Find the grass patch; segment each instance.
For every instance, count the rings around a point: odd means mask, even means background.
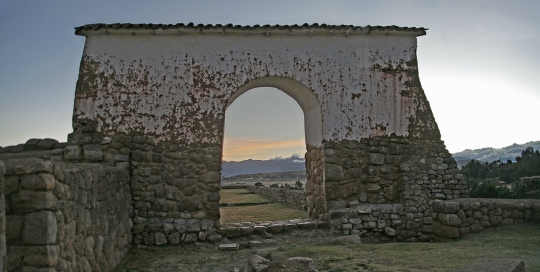
[[[534,224],[515,227],[501,227],[466,236],[456,241],[441,243],[392,243],[349,245],[331,245],[332,237],[326,230],[295,231],[286,235],[276,235],[273,239],[277,240],[276,249],[272,251],[273,259],[278,261],[297,256],[309,257],[313,259],[319,271],[458,271],[481,259],[520,259],[525,261],[526,271],[540,271],[540,225]],[[117,271],[215,271],[218,267],[224,271],[231,271],[244,267],[249,257],[256,253],[256,249],[246,249],[228,252],[216,250],[216,245],[204,243],[197,246],[192,244],[169,247],[133,247],[124,263]]]
[[[221,224],[228,223],[253,222],[273,221],[282,220],[303,219],[307,218],[307,212],[295,209],[285,204],[277,203],[273,204],[248,206],[228,207],[220,207],[221,219]]]
[[[485,231],[481,233],[466,236],[459,240],[442,243],[390,243],[339,246],[331,246],[320,243],[296,247],[284,247],[277,251],[276,255],[283,258],[290,256],[306,256],[314,259],[319,271],[459,271],[478,260],[487,259],[519,259],[524,260],[527,271],[540,271],[540,225],[528,225],[511,228],[498,228]]]
[[[257,195],[246,189],[226,189],[220,191],[220,198],[221,196],[220,204],[253,204],[268,203],[271,202],[267,199],[258,195]]]

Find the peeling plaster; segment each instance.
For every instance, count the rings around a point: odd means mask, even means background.
[[[73,120],[75,128],[82,124],[92,124],[97,131],[107,135],[123,133],[152,135],[159,141],[175,141],[187,143],[222,143],[225,111],[228,105],[242,93],[254,87],[271,86],[280,89],[296,100],[304,111],[307,145],[320,146],[323,140],[359,140],[365,138],[388,135],[440,138],[438,129],[418,79],[416,56],[416,37],[375,35],[365,36],[272,36],[214,35],[165,36],[153,35],[97,35],[87,37],[77,85]]]

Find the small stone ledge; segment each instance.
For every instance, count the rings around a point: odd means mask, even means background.
[[[305,219],[298,219],[294,220],[278,221],[256,222],[230,223],[222,225],[218,232],[224,237],[230,238],[239,237],[250,236],[254,234],[263,234],[270,233],[275,234],[287,232],[297,229],[314,229],[318,228],[323,229],[327,229],[329,225],[328,221],[324,221]]]
[[[505,225],[516,225],[528,222],[540,222],[540,200],[534,199],[498,199],[465,198],[448,201],[435,201],[432,206],[433,212],[432,216],[433,220],[433,233],[436,237],[444,239],[457,239],[466,234],[479,232],[487,228]]]

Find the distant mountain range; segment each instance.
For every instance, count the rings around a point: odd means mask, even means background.
[[[498,160],[505,161],[509,160],[514,161],[516,157],[521,156],[522,151],[528,147],[532,147],[535,151],[540,149],[540,141],[533,141],[522,144],[515,144],[501,148],[493,148],[489,147],[485,148],[470,150],[472,149],[467,149],[463,151],[451,154],[458,164],[458,168],[466,164],[472,160],[477,160],[483,162],[492,162]]]
[[[227,177],[244,174],[253,174],[275,172],[284,172],[305,170],[305,159],[296,154],[286,158],[276,158],[268,160],[247,160],[236,162],[223,162],[222,176]],[[468,149],[452,154],[457,163],[459,168],[474,159],[483,162],[491,162],[497,160],[505,161],[510,160],[515,161],[515,157],[521,156],[521,152],[527,147],[531,147],[535,150],[540,150],[540,141],[533,141],[522,144],[513,144],[509,146],[501,148],[492,148],[490,147],[472,150]]]
[[[222,167],[222,176],[227,177],[244,174],[253,174],[275,172],[285,172],[294,171],[305,170],[305,159],[297,155],[293,155],[287,158],[283,158],[279,157],[268,160],[253,160],[251,159],[237,162],[231,161],[224,161]]]

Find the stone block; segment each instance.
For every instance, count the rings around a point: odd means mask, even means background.
[[[68,161],[73,161],[80,160],[82,157],[82,150],[80,146],[76,145],[69,145],[64,148],[64,159]]]
[[[219,250],[227,251],[234,250],[238,250],[240,249],[240,245],[238,244],[220,244],[218,247]]]
[[[377,227],[377,223],[375,222],[364,222],[364,228],[369,229],[375,229]]]
[[[460,233],[458,227],[455,227],[443,225],[441,227],[440,236],[444,238],[450,238],[455,239],[459,238]]]
[[[439,214],[438,218],[441,223],[448,226],[461,226],[462,222],[461,218],[456,214]]]
[[[126,171],[130,171],[129,170],[130,165],[129,162],[116,162],[115,165],[115,167],[122,169]]]
[[[325,163],[325,181],[328,182],[333,182],[342,181],[344,178],[344,172],[342,166],[335,164]]]
[[[18,244],[20,241],[22,234],[23,227],[24,221],[24,216],[16,215],[7,215],[6,218],[6,238],[8,242],[8,244]]]
[[[36,150],[37,148],[37,144],[42,140],[40,139],[32,138],[34,139],[29,139],[24,145],[24,150],[29,150],[27,151]]]
[[[12,195],[12,204],[11,209],[17,214],[22,214],[26,213],[39,211],[44,210],[52,210],[56,209],[58,202],[56,197],[53,193],[49,191],[45,192],[41,191],[36,191],[22,190]]]
[[[180,243],[180,239],[181,237],[179,233],[173,233],[169,235],[168,239],[171,245],[178,245]]]
[[[481,206],[480,207],[480,202],[473,202],[469,204],[469,208],[474,211],[475,211],[479,210]]]
[[[39,150],[48,150],[52,149],[55,145],[59,143],[58,141],[54,139],[47,138],[42,140],[37,143],[36,148]]]
[[[22,159],[18,159],[10,160],[5,162],[6,169],[7,175],[12,173],[16,175],[30,174],[41,173],[43,172],[48,173],[52,173],[52,163],[49,161],[45,161],[40,159],[32,158],[26,158]]]
[[[156,232],[155,235],[155,244],[159,246],[167,243],[167,239],[164,233],[158,232]]]
[[[10,246],[6,270],[9,271],[20,271],[20,265],[25,265],[31,267],[26,267],[21,270],[24,271],[57,271],[52,268],[58,263],[59,257],[59,247],[55,245],[53,246]],[[26,269],[29,268],[30,270]]]
[[[98,145],[84,145],[83,150],[83,156],[85,161],[89,161],[93,162],[94,161],[99,161],[103,160],[104,156],[100,146]]]
[[[146,211],[151,209],[151,203],[148,202],[138,201],[135,204],[135,209],[143,211]]]
[[[148,152],[138,151],[133,151],[131,154],[131,158],[133,161],[142,162],[151,162],[152,158],[152,153]]]
[[[204,173],[204,177],[203,181],[206,183],[216,183],[221,182],[221,173],[218,171],[207,171]]]
[[[197,241],[198,240],[197,233],[187,233],[186,235],[185,233],[184,243],[193,243]]]
[[[442,211],[440,212],[446,213],[450,213],[454,214],[458,212],[460,209],[460,204],[459,202],[455,202],[445,201],[447,202],[442,202]]]
[[[369,164],[376,165],[382,165],[384,164],[385,158],[384,154],[378,153],[369,153],[368,162]]]
[[[29,213],[25,215],[24,220],[24,224],[22,236],[22,240],[23,244],[30,245],[50,245],[56,243],[57,231],[57,225],[55,213],[51,211],[40,211],[42,212]]]
[[[284,228],[284,224],[274,224],[276,225],[271,225],[267,227],[267,231],[270,233],[279,233],[283,232]]]
[[[40,173],[42,174],[34,175],[27,175],[23,176],[20,184],[21,188],[29,190],[42,190],[49,191],[54,189],[55,183],[55,179],[53,175],[52,174],[44,173]]]
[[[212,234],[208,236],[207,239],[209,241],[212,243],[214,243],[222,240],[222,236],[218,234]]]
[[[391,236],[392,237],[396,235],[396,230],[390,227],[386,227],[385,229],[385,233],[387,236]]]
[[[368,184],[367,187],[367,191],[371,193],[379,192],[381,188],[379,185],[375,184]]]
[[[129,155],[121,154],[115,154],[114,156],[114,160],[118,162],[129,162]]]

